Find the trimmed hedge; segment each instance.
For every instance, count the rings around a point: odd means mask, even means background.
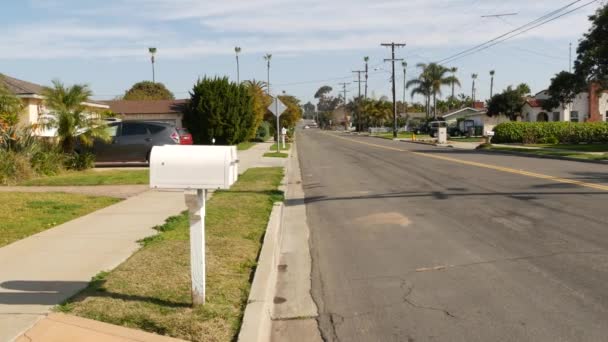
[[[570,122],[508,122],[497,125],[494,129],[495,135],[491,141],[495,143],[521,143],[525,144],[548,143],[569,143],[573,144],[580,143],[608,143],[608,122],[602,122],[572,123]]]

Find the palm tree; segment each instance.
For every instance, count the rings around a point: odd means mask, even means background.
[[[363,58],[365,63],[365,90],[364,94],[365,94],[364,98],[367,99],[368,87],[368,67],[369,57],[367,56],[366,56]]]
[[[490,94],[490,98],[492,98],[493,94],[493,90],[494,80],[495,70],[492,70],[490,71],[491,81]]]
[[[258,88],[263,90],[264,89],[267,87],[267,83],[263,81],[259,81],[254,79],[252,80],[247,80],[243,82],[244,85],[248,87]]]
[[[272,54],[267,54],[265,55],[264,56],[264,60],[268,61],[267,62],[267,91],[270,96],[270,63],[272,56]]]
[[[457,79],[455,75],[458,70],[458,68],[457,67],[453,67],[449,69],[452,74],[452,77],[454,77],[454,79]],[[455,82],[452,82],[451,86],[452,86],[451,94],[451,98],[454,99],[455,99]],[[459,85],[460,87],[460,84]]]
[[[237,46],[234,50],[235,50],[236,59],[237,69],[237,84],[240,83],[240,78],[239,61],[239,53],[241,52],[241,48]]]
[[[46,128],[56,128],[59,143],[65,153],[70,153],[74,151],[75,142],[78,140],[85,146],[91,146],[96,138],[108,141],[110,138],[102,113],[93,113],[86,111],[85,103],[90,101],[91,91],[87,85],[75,85],[67,87],[58,80],[53,80],[53,87],[46,87],[43,92],[45,106],[50,109],[49,117],[45,119],[42,125]]]
[[[451,70],[441,65],[436,63],[432,63],[428,64],[420,63],[418,66],[423,69],[421,77],[427,80],[427,83],[430,84],[430,93],[433,97],[433,116],[435,120],[437,117],[437,95],[441,95],[441,88],[445,85],[455,84],[460,85],[459,81],[456,77],[452,76],[446,76]]]
[[[476,92],[475,85],[475,80],[477,79],[478,75],[475,73],[474,73],[470,76],[472,76],[472,97],[473,105],[475,102],[475,90]]]
[[[407,82],[406,87],[407,88],[413,87],[411,94],[412,99],[416,95],[422,95],[425,99],[426,116],[428,120],[430,113],[430,98],[432,85],[429,79],[424,76],[424,72],[423,71],[417,79],[413,79]],[[418,67],[422,67],[419,64]]]

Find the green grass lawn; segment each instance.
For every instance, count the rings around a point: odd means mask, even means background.
[[[284,149],[282,144],[281,142],[280,146],[280,150],[282,151],[286,151],[290,150],[291,146],[291,143],[286,143]],[[275,143],[270,147],[270,151],[277,151],[277,144]]]
[[[243,142],[238,144],[237,146],[237,150],[242,151],[247,150],[256,145],[258,143],[254,142],[249,142],[249,141],[247,142]]]
[[[412,137],[412,132],[399,132],[397,136],[398,139],[411,139]],[[393,132],[388,132],[390,133],[386,133],[372,134],[372,136],[375,136],[387,139],[393,139]],[[424,134],[417,134],[415,135],[416,139],[430,139],[432,138],[428,135]]]
[[[448,141],[461,142],[483,142],[485,138],[481,137],[469,137],[471,138],[463,137],[452,137],[448,139],[450,140]]]
[[[608,144],[531,144],[526,146],[548,148],[577,151],[584,152],[608,152]]]
[[[88,288],[58,308],[58,310],[84,317],[192,341],[235,341],[240,326],[250,289],[250,284],[271,210],[274,202],[283,200],[283,193],[277,190],[283,175],[283,168],[254,168],[245,172],[230,191],[217,191],[207,204],[206,229],[207,257],[207,301],[205,305],[192,308],[190,287],[189,226],[187,214],[168,219],[165,225],[157,228],[159,234],[144,240],[142,248],[114,270],[102,273],[94,279]]]
[[[524,154],[543,156],[556,156],[574,158],[578,159],[595,160],[608,160],[608,153],[600,154],[602,155],[593,154],[577,153],[576,151],[568,152],[556,151],[540,149],[526,149],[514,147],[505,147],[493,146],[488,149],[494,150],[516,152]]]
[[[149,184],[149,170],[113,170],[103,171],[87,170],[85,171],[74,171],[66,172],[56,176],[46,177],[33,179],[22,183],[19,185],[32,186],[68,186],[72,185],[76,186],[95,185],[116,185]]]
[[[266,157],[277,158],[287,158],[288,156],[288,154],[287,153],[277,152],[268,152],[270,153],[266,153],[262,156]]]
[[[0,247],[53,227],[107,206],[119,202],[119,199],[104,197],[96,197],[74,194],[52,193],[26,193],[0,192]]]

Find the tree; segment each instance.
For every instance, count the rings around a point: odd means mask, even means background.
[[[437,95],[441,95],[441,88],[445,85],[460,85],[459,80],[454,76],[447,76],[447,74],[451,72],[451,70],[439,64],[435,63],[426,64],[422,63],[416,65],[423,70],[418,79],[409,81],[406,86],[417,86],[412,92],[412,95],[416,93],[425,95],[428,99],[426,103],[430,102],[430,97],[432,94],[433,100],[433,116],[436,120],[437,114]]]
[[[526,97],[530,92],[529,86],[523,83],[514,88],[509,85],[502,93],[494,95],[488,102],[488,115],[493,116],[503,114],[508,116],[513,121],[521,112],[521,110],[526,101]]]
[[[605,38],[608,37],[608,5],[604,5],[597,10],[595,14],[590,16],[591,27],[581,40],[577,49],[577,58],[575,62],[575,74],[586,82],[593,82],[598,84],[601,89],[608,89],[608,40]]]
[[[453,67],[449,69],[452,74],[452,78],[453,76],[454,80],[458,78],[456,78],[456,73],[458,70],[458,68],[457,67]],[[451,98],[454,99],[455,97],[455,86],[456,82],[452,82],[451,87]],[[460,87],[460,84],[459,85]]]
[[[302,109],[300,105],[300,101],[296,97],[289,95],[280,95],[279,98],[287,108],[280,117],[280,126],[285,127],[289,129],[294,128],[296,124],[302,117]]]
[[[304,115],[306,117],[310,119],[311,118],[313,118],[314,114],[316,108],[314,104],[313,105],[310,101],[303,105]]]
[[[331,92],[333,90],[332,87],[325,85],[326,86],[321,86],[317,91],[314,96],[315,99],[319,99],[325,96]]]
[[[196,144],[211,144],[213,138],[217,144],[233,145],[244,141],[251,135],[250,130],[255,121],[254,114],[253,96],[245,85],[239,85],[229,81],[227,77],[210,79],[206,77],[197,81],[190,94],[191,98],[184,111],[183,122],[191,133]]]
[[[411,93],[412,99],[416,95],[422,95],[425,99],[425,110],[427,118],[430,114],[430,102],[431,88],[432,86],[430,80],[421,73],[419,77],[411,80],[407,82],[406,87],[407,89],[412,88]]]
[[[255,138],[257,134],[259,126],[261,125],[268,111],[267,107],[268,108],[272,102],[272,98],[265,92],[265,87],[266,83],[254,80],[249,80],[242,83],[249,91],[253,99],[253,120],[246,136],[246,140],[250,140]]]
[[[167,89],[163,83],[158,83],[147,81],[143,81],[135,84],[128,90],[125,93],[123,100],[174,100],[174,95]]]
[[[565,108],[567,104],[572,103],[576,96],[585,86],[585,80],[577,75],[566,71],[562,71],[555,76],[551,81],[551,84],[548,90],[549,99],[542,102],[543,109],[547,111],[551,111],[555,108],[560,107]]]
[[[332,96],[327,96],[333,89],[329,86],[322,86],[316,91],[314,98],[319,100],[317,107],[318,112],[330,112],[336,109],[341,102],[341,98],[336,98]]]
[[[473,102],[477,101],[476,100],[476,90],[475,83],[478,76],[476,73],[474,73],[471,75],[472,81],[472,93],[471,97]]]
[[[5,126],[15,126],[18,122],[19,116],[23,111],[25,107],[22,100],[16,96],[6,87],[2,81],[2,75],[0,75],[0,130]]]
[[[50,109],[49,115],[41,124],[46,128],[53,128],[57,130],[57,136],[62,150],[66,153],[70,153],[74,151],[74,147],[77,140],[86,146],[91,146],[95,139],[109,140],[109,136],[106,130],[106,125],[103,119],[103,113],[95,113],[88,111],[84,103],[89,102],[92,93],[88,86],[79,84],[71,86],[66,86],[58,80],[53,80],[53,87],[45,87],[43,93],[45,106]]]

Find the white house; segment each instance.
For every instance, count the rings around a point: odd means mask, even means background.
[[[587,122],[608,121],[608,91],[597,92],[597,87],[592,85],[589,91],[578,94],[571,104],[568,104],[564,107],[560,106],[549,111],[542,108],[543,101],[549,99],[548,92],[545,90],[528,99],[522,109],[522,120],[529,122],[564,121],[575,122]]]
[[[494,126],[500,123],[511,121],[508,117],[504,115],[492,116],[487,116],[487,110],[483,108],[478,108],[466,107],[460,109],[454,110],[443,115],[442,117],[449,125],[456,124],[458,121],[460,119],[474,122],[473,126],[478,127],[488,126],[489,125]]]

